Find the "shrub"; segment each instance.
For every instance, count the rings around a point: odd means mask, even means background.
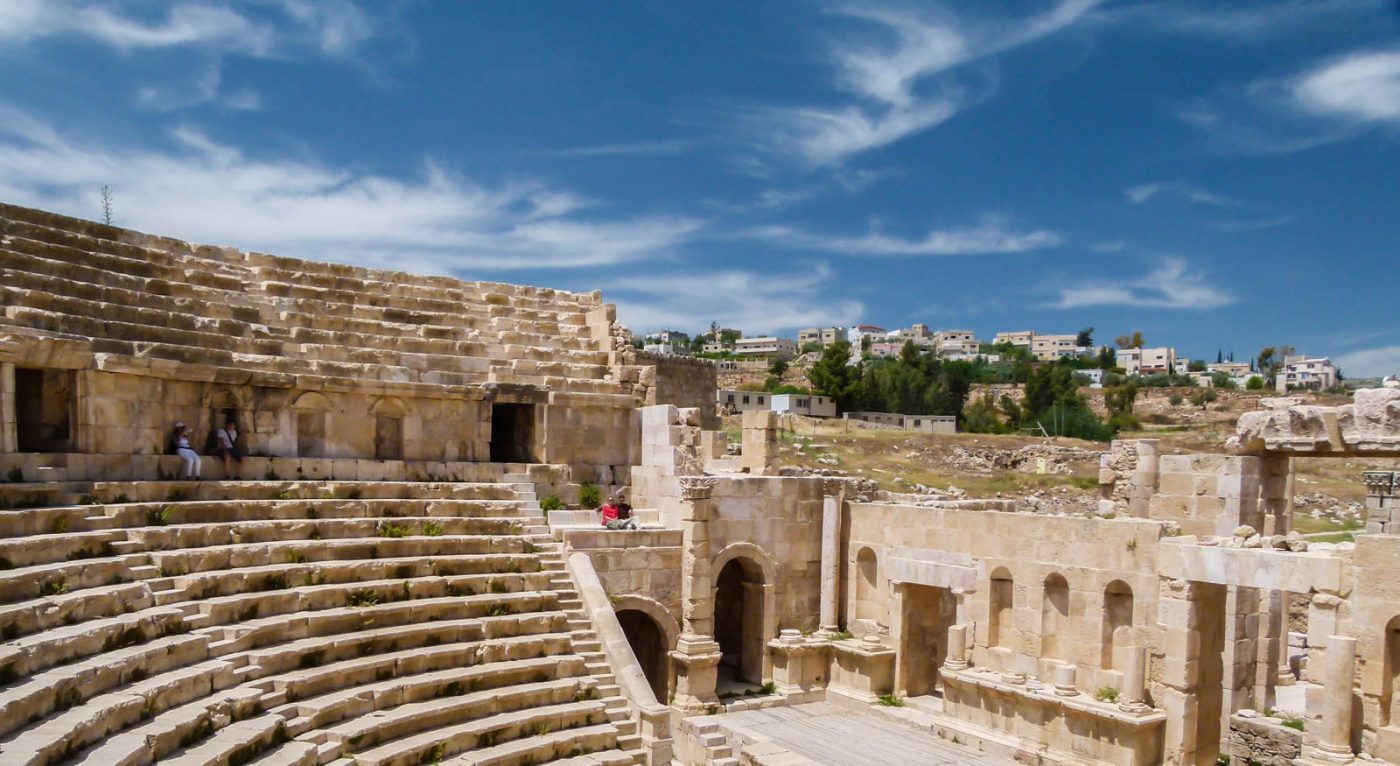
[[[1113,687],[1104,686],[1097,690],[1094,696],[1098,701],[1111,703],[1118,702],[1120,691]]]
[[[377,530],[378,537],[399,538],[408,536],[409,532],[407,526],[396,525],[382,520],[378,525]]]
[[[1174,407],[1177,407],[1182,405],[1184,401],[1184,397],[1179,393],[1172,393],[1169,398],[1169,404]]]
[[[902,698],[893,693],[886,693],[879,696],[877,704],[888,707],[904,707],[905,704]]]
[[[540,500],[540,507],[546,516],[552,511],[560,510],[564,509],[565,505],[561,498],[555,494],[549,494]]]
[[[441,536],[443,531],[441,523],[429,520],[424,522],[422,528],[423,535],[428,536]]]
[[[1266,387],[1264,378],[1255,374],[1246,380],[1246,389],[1250,391],[1257,391],[1262,390]]]
[[[168,504],[157,509],[148,509],[146,513],[146,521],[148,526],[164,526],[169,524],[172,508]]]
[[[600,488],[591,482],[584,482],[580,485],[578,494],[580,507],[586,509],[599,507],[602,503],[602,492]]]

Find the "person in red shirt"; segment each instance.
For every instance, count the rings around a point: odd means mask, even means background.
[[[631,529],[636,529],[636,522],[631,513],[632,509],[630,505],[625,502],[625,497],[621,493],[611,496],[605,504],[599,509],[602,515],[602,525],[610,530]]]

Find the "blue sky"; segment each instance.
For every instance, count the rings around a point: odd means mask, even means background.
[[[1352,377],[1399,372],[1400,6],[1390,0],[929,3],[459,3],[284,0],[84,3],[73,0],[0,0],[0,199],[98,218],[100,186],[111,185],[117,224],[199,241],[294,256],[580,290],[601,289],[633,330],[703,328],[713,320],[755,333],[864,321],[883,325],[1068,332],[1092,325],[1100,342],[1133,330],[1199,358],[1281,344],[1335,357]]]

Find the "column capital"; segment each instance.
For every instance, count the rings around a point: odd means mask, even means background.
[[[843,493],[847,483],[846,480],[838,478],[824,478],[822,481],[822,494],[826,497],[836,497]]]
[[[710,499],[716,482],[715,477],[693,476],[680,478],[680,491],[682,499],[692,501]]]

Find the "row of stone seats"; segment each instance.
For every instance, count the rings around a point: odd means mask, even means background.
[[[393,340],[417,343],[415,350],[447,352],[441,341],[528,345],[565,351],[600,353],[586,326],[511,314],[475,313],[470,309],[431,314],[378,309],[358,304],[305,300],[278,300],[276,305],[256,301],[241,292],[210,295],[210,289],[168,282],[153,286],[152,282],[21,251],[39,249],[23,239],[7,238],[0,250],[0,267],[13,294],[5,302],[17,304],[16,294],[38,309],[66,300],[70,314],[100,306],[103,314],[131,323],[213,331],[225,337],[246,337],[250,335],[299,342],[340,342],[359,341],[370,347],[387,348]],[[162,309],[150,308],[151,294],[164,297]],[[85,257],[84,253],[72,252],[70,258]],[[428,348],[429,341],[439,341],[439,346]]]
[[[600,387],[587,385],[604,380],[611,370],[605,364],[568,361],[567,354],[579,353],[598,360],[600,352],[577,352],[539,348],[479,345],[466,354],[423,354],[381,347],[348,347],[336,344],[293,344],[296,354],[286,355],[294,348],[279,341],[249,339],[171,328],[161,325],[138,325],[76,313],[61,312],[14,304],[34,301],[50,303],[51,296],[10,288],[0,291],[6,302],[5,323],[83,338],[91,338],[94,352],[147,357],[218,367],[238,367],[276,374],[366,378],[386,381],[471,383],[500,372],[518,377],[551,378],[545,385],[561,390],[613,393],[616,387],[609,383]]]
[[[178,280],[194,258],[205,263],[199,269],[207,282],[227,284],[250,281],[247,275],[268,269],[280,282],[308,283],[345,292],[371,292],[381,300],[401,297],[461,303],[479,302],[521,309],[587,311],[597,307],[597,297],[559,292],[545,288],[525,288],[502,284],[464,282],[456,279],[367,269],[347,265],[314,262],[208,246],[194,246],[175,239],[141,234],[101,224],[20,207],[0,204],[0,220],[6,227],[3,233],[123,258],[126,267],[148,277]]]
[[[484,319],[521,319],[524,327],[535,321],[557,332],[559,326],[584,326],[586,312],[596,308],[591,297],[583,305],[578,296],[546,290],[531,290],[540,296],[519,296],[520,288],[493,287],[518,293],[510,295],[460,282],[454,287],[433,287],[406,294],[402,283],[351,278],[341,290],[314,285],[314,268],[322,264],[296,262],[304,268],[289,270],[266,266],[247,268],[227,259],[236,252],[210,248],[203,256],[173,254],[5,217],[0,212],[0,234],[4,235],[10,250],[52,261],[63,276],[76,276],[67,265],[93,261],[105,270],[141,280],[157,294],[179,297],[209,296],[209,291],[234,294],[232,305],[254,305],[250,297],[264,298],[257,303],[268,304],[267,298],[300,298],[377,310],[381,317],[387,310],[407,318],[418,312],[431,319],[467,315]]]
[[[0,623],[7,626],[0,652],[0,756],[2,763],[295,763],[419,763],[430,757],[465,763],[519,764],[599,752],[593,763],[638,763],[636,731],[534,504],[508,501],[511,486],[501,484],[491,499],[200,501],[0,512],[0,548],[16,556],[0,577]],[[73,518],[74,530],[56,535],[43,521]]]

